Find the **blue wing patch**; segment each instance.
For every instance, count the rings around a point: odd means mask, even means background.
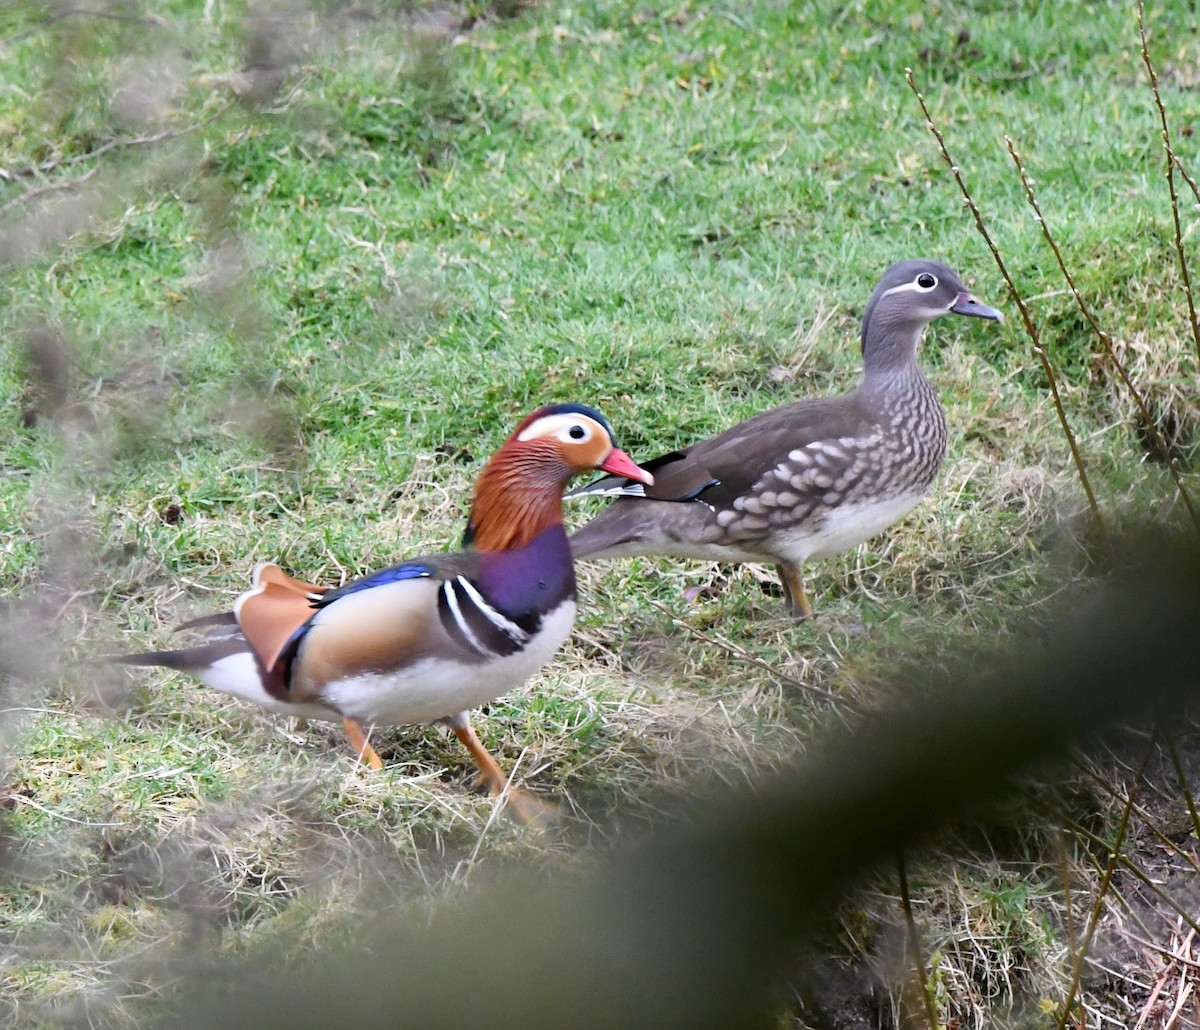
[[[348,583],[337,589],[326,592],[314,600],[314,607],[320,609],[336,600],[349,594],[400,581],[433,577],[435,573],[433,566],[420,562],[410,562],[380,570]]]
[[[380,570],[356,580],[351,581],[339,588],[312,597],[312,607],[316,612],[337,600],[350,594],[396,582],[432,577],[435,573],[433,566],[420,562],[410,562]],[[273,667],[268,673],[278,677],[284,690],[291,690],[292,663],[305,636],[313,626],[311,618],[293,632],[279,654]]]

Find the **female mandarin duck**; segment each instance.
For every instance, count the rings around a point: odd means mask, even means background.
[[[941,315],[952,314],[1002,320],[1001,313],[977,300],[948,266],[934,261],[912,259],[889,267],[868,301],[862,321],[863,378],[857,388],[843,395],[804,399],[761,413],[711,438],[657,458],[643,466],[655,474],[656,484],[643,486],[603,478],[566,496],[613,496],[620,498],[570,537],[574,558],[667,555],[723,561],[767,561],[776,563],[793,615],[812,616],[800,571],[802,562],[839,553],[866,541],[909,512],[930,489],[943,462],[948,430],[938,395],[917,364],[917,345],[927,325]]]
[[[255,568],[251,588],[236,600],[232,612],[199,618],[184,626],[206,629],[206,642],[189,649],[120,656],[117,661],[138,665],[160,665],[190,673],[212,688],[284,714],[342,722],[361,759],[378,769],[382,764],[366,736],[369,727],[439,721],[446,722],[475,759],[493,795],[505,790],[507,778],[471,728],[467,712],[523,682],[551,658],[570,633],[575,613],[576,583],[562,516],[562,493],[571,476],[594,468],[652,486],[654,478],[615,446],[611,427],[601,414],[583,405],[559,404],[540,409],[522,422],[480,473],[461,552],[419,557],[332,589],[296,581],[272,563]]]

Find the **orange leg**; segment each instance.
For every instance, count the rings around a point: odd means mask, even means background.
[[[785,592],[785,597],[792,613],[796,618],[811,619],[813,614],[805,589],[799,569],[795,566],[788,564],[781,563],[776,566]]]
[[[508,779],[498,764],[483,745],[469,722],[463,721],[462,726],[451,724],[451,729],[475,760],[480,770],[480,782],[486,784],[493,798],[506,792],[508,808],[518,820],[526,824],[543,825],[554,820],[559,815],[556,808],[541,801],[529,793],[510,787]]]
[[[343,721],[345,731],[358,757],[359,761],[367,765],[373,770],[377,771],[383,769],[383,763],[370,743],[367,735],[361,723],[349,717],[345,717]]]

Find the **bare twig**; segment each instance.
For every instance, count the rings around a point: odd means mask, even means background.
[[[1141,945],[1187,967],[1200,971],[1200,962],[1185,955],[1182,955],[1166,946],[1142,937],[1125,929],[1122,934],[1129,940]]]
[[[1068,953],[1073,969],[1079,960],[1076,936],[1075,919],[1072,902],[1070,867],[1068,857],[1065,833],[1061,831],[1057,834],[1059,860],[1063,886],[1065,918],[1068,942]],[[1083,1013],[1083,999],[1080,997],[1081,1026],[1084,1022]]]
[[[64,192],[79,188],[84,183],[90,179],[98,170],[100,166],[95,166],[77,178],[63,182],[49,184],[36,188],[28,190],[0,206],[0,219],[12,208],[31,202],[42,196],[57,192]]]
[[[1193,832],[1200,840],[1200,813],[1198,813],[1194,795],[1192,791],[1171,732],[1169,728],[1161,725],[1160,730],[1165,744],[1173,764],[1179,784],[1182,793],[1193,825]]]
[[[1153,989],[1144,1006],[1134,1030],[1141,1030],[1154,1012],[1158,998],[1166,986],[1177,966],[1179,970],[1180,989],[1170,1016],[1162,1025],[1164,1030],[1170,1030],[1176,1021],[1193,989],[1188,977],[1187,966],[1194,965],[1189,955],[1196,932],[1193,928],[1180,943],[1175,936],[1178,948],[1168,949],[1145,942],[1150,947],[1168,957],[1170,961],[1165,964]]]
[[[1151,894],[1174,912],[1188,926],[1200,932],[1200,923],[1197,916],[1159,884],[1154,878],[1127,856],[1118,854],[1113,850],[1121,843],[1113,844],[1074,820],[1067,818],[1064,823],[1076,836],[1097,848],[1110,851],[1110,865],[1115,854],[1117,863],[1135,879]]]
[[[1176,1003],[1167,1021],[1164,1025],[1163,1030],[1172,1030],[1181,1014],[1193,990],[1193,984],[1181,975],[1180,980],[1180,990],[1177,996]]]
[[[1191,866],[1194,872],[1200,875],[1200,865],[1195,856],[1185,850],[1157,825],[1151,815],[1141,806],[1134,803],[1132,812],[1139,817],[1150,832],[1164,849],[1179,857],[1182,861]],[[1102,774],[1084,764],[1076,762],[1076,766],[1100,790],[1116,801],[1123,803],[1127,800]]]
[[[1149,54],[1145,17],[1144,0],[1137,0],[1138,24],[1141,41],[1141,56],[1148,73],[1152,92],[1159,112],[1162,139],[1166,158],[1166,174],[1170,197],[1174,228],[1174,239],[1180,271],[1188,306],[1190,323],[1198,355],[1200,357],[1200,322],[1198,318],[1191,284],[1190,273],[1185,251],[1179,209],[1179,202],[1174,175],[1177,163],[1171,141],[1168,119],[1158,86],[1157,74]]]
[[[1183,482],[1181,473],[1141,393],[1133,382],[1127,370],[1115,352],[1111,337],[1099,324],[1081,295],[1044,217],[1024,165],[1011,137],[1004,136],[1009,154],[1017,168],[1026,197],[1045,238],[1055,257],[1060,270],[1081,313],[1101,342],[1107,356],[1138,407],[1142,420],[1170,474],[1198,532],[1200,532],[1200,515]]]
[[[1163,967],[1144,1005],[1133,1030],[1142,1030],[1146,1025],[1147,1021],[1155,1010],[1160,995],[1166,986],[1172,970],[1172,963],[1168,962]],[[1168,953],[1168,949],[1159,948],[1163,953]]]
[[[129,147],[152,145],[174,138],[185,136],[209,124],[219,118],[234,104],[230,101],[199,122],[180,128],[168,129],[138,137],[112,139],[91,151],[68,158],[51,160],[35,165],[12,169],[0,168],[0,180],[13,181],[97,158],[112,151]],[[97,164],[78,177],[64,182],[50,183],[29,189],[0,206],[0,218],[15,208],[52,193],[74,190],[93,177],[98,169]]]
[[[26,795],[18,793],[10,793],[6,799],[11,803],[27,806],[50,818],[92,829],[103,828],[116,828],[125,825],[120,822],[93,822],[74,818],[40,804],[32,798]]]
[[[1104,901],[1112,882],[1112,878],[1117,866],[1121,861],[1121,850],[1127,831],[1137,789],[1153,752],[1154,743],[1152,739],[1128,792],[1115,838],[1111,845],[1105,845],[1110,851],[1096,896],[1094,906],[1078,952],[1073,959],[1071,980],[1065,1001],[1057,1022],[1057,1030],[1064,1030],[1079,990],[1083,966],[1088,954],[1103,911]]]
[[[1176,168],[1182,177],[1192,190],[1198,204],[1200,204],[1200,186],[1197,182],[1186,170],[1177,155],[1172,155]]]
[[[181,129],[169,129],[145,136],[126,139],[114,138],[92,150],[69,158],[58,158],[32,165],[12,169],[0,168],[0,179],[11,181],[49,172],[58,168],[72,165],[96,158],[110,151],[121,148],[158,143],[166,139],[192,132],[205,122],[201,122]]]
[[[1074,434],[1071,429],[1058,388],[1056,376],[1025,303],[1016,286],[969,190],[958,166],[951,156],[943,135],[933,120],[924,98],[916,85],[912,68],[905,68],[905,74],[907,83],[919,102],[928,127],[937,140],[942,156],[949,167],[968,208],[972,214],[979,232],[989,248],[1019,310],[1026,332],[1032,343],[1048,382],[1054,408],[1067,440],[1068,446],[1093,517],[1106,547],[1110,547],[1108,531],[1101,513]]]
[[[922,940],[913,913],[905,863],[904,852],[897,853],[898,885],[907,929],[910,953],[918,976],[918,984],[922,998],[930,1030],[941,1030],[942,1025],[938,1018],[932,987],[929,981]]]

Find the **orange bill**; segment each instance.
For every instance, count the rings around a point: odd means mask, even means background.
[[[616,475],[648,485],[653,485],[655,479],[650,473],[633,462],[631,458],[618,448],[614,448],[599,466],[601,470],[610,474]]]

